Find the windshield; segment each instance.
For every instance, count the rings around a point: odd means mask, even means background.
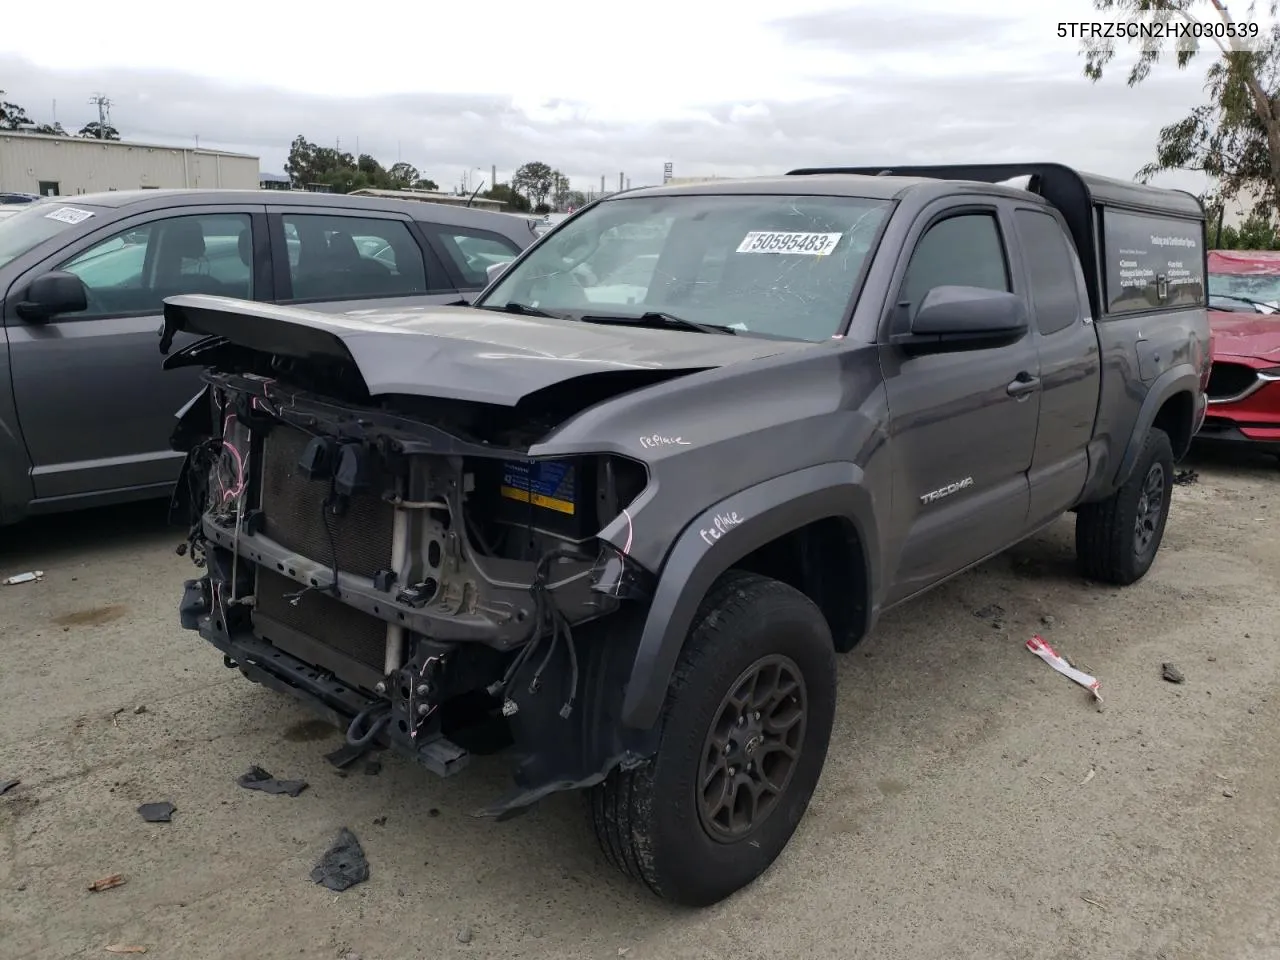
[[[621,198],[603,202],[558,229],[523,261],[510,269],[476,305],[491,309],[527,308],[570,319],[599,316],[638,319],[649,313],[667,313],[697,324],[790,339],[820,341],[839,333],[862,266],[890,208],[889,202],[864,198],[766,195],[681,195]]]
[[[45,241],[93,216],[88,208],[57,205],[49,201],[38,201],[12,215],[0,218],[0,268]]]
[[[1251,302],[1269,305],[1280,303],[1280,274],[1232,274],[1210,273],[1208,279],[1208,289],[1211,300],[1210,308],[1249,311]],[[1212,302],[1215,298],[1227,299],[1226,303]]]

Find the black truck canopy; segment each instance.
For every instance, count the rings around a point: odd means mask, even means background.
[[[1117,251],[1107,251],[1106,209],[1178,223],[1184,232],[1198,235],[1198,249],[1194,252],[1199,274],[1200,300],[1206,298],[1207,250],[1204,207],[1198,197],[1184,190],[1161,188],[1079,171],[1059,163],[1010,163],[1006,164],[969,164],[804,168],[788,171],[790,176],[833,174],[910,177],[995,184],[1026,179],[1015,186],[1043,198],[1062,213],[1081,259],[1089,288],[1091,303],[1096,318],[1108,313],[1130,313],[1137,307],[1117,287]]]

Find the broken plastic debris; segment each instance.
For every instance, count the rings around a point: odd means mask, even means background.
[[[88,890],[92,892],[101,892],[121,885],[125,883],[126,879],[123,874],[115,873],[96,880],[88,886]]]
[[[278,779],[262,768],[256,765],[251,767],[249,771],[238,778],[236,783],[245,788],[275,795],[285,795],[296,797],[309,786],[305,780],[284,780]]]
[[[343,827],[334,842],[311,871],[309,879],[336,892],[340,892],[368,879],[370,874],[368,862],[359,841],[349,828]]]
[[[172,813],[177,810],[174,804],[167,802],[145,803],[137,808],[139,813],[145,821],[153,823],[166,823],[171,821]]]
[[[1095,678],[1071,666],[1067,660],[1057,653],[1038,633],[1026,642],[1026,648],[1039,657],[1060,673],[1089,690],[1096,701],[1102,701],[1099,691],[1100,682]]]
[[[11,576],[2,581],[6,585],[14,585],[43,580],[44,575],[44,571],[30,571]]]
[[[9,780],[0,780],[0,795],[3,795],[21,783],[21,779],[13,779]]]

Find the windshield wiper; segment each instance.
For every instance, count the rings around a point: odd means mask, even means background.
[[[1236,295],[1216,294],[1210,294],[1211,298],[1215,298],[1229,300],[1267,309],[1266,311],[1275,312],[1276,308],[1271,303]]]
[[[477,308],[498,312],[505,312],[519,315],[561,319],[559,315],[548,312],[532,306],[513,301],[511,301],[501,306],[482,305]]]
[[[584,322],[632,324],[646,326],[659,326],[711,334],[737,335],[737,330],[723,326],[699,323],[666,312],[652,311],[636,316],[627,315],[585,314],[577,318]]]

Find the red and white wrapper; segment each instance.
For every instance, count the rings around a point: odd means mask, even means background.
[[[1037,634],[1025,643],[1027,649],[1038,656],[1057,671],[1089,690],[1096,700],[1101,701],[1099,690],[1099,681],[1094,677],[1071,666],[1068,661],[1054,650],[1050,644]]]

